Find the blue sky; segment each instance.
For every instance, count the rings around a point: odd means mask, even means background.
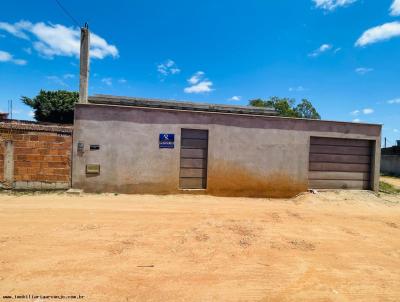
[[[321,114],[323,119],[384,124],[384,134],[392,144],[400,135],[400,0],[258,0],[236,1],[219,0],[187,1],[119,1],[74,1],[59,0],[81,25],[87,20],[92,32],[92,55],[89,94],[97,93],[244,105],[252,98],[275,96],[310,99]],[[78,90],[78,76],[79,30],[57,5],[55,0],[29,1],[21,0],[2,2],[0,24],[0,111],[7,111],[7,100],[14,99],[14,118],[30,119],[30,109],[19,102],[22,95],[33,97],[42,89],[57,89]]]

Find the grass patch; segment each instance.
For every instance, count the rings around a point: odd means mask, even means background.
[[[389,194],[398,194],[400,193],[400,189],[398,189],[392,185],[383,181],[380,181],[379,186],[379,191],[382,192]]]

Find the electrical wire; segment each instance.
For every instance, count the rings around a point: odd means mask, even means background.
[[[81,27],[79,24],[79,23],[69,12],[59,1],[60,0],[55,0],[55,1],[57,4],[62,10],[73,22],[76,26]]]

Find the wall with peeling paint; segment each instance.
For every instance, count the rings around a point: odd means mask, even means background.
[[[155,193],[179,193],[180,143],[180,133],[182,128],[209,130],[207,193],[215,195],[232,196],[290,197],[308,189],[308,176],[309,142],[310,136],[315,136],[374,140],[376,144],[374,159],[374,175],[373,188],[377,188],[379,173],[380,141],[381,125],[376,125],[258,116],[145,108],[86,104],[78,104],[75,111],[72,183],[74,188],[80,188],[90,192]],[[158,140],[160,133],[175,133],[175,149],[159,149]],[[85,173],[86,164],[100,164],[100,175],[89,175]],[[90,150],[90,144],[100,145],[100,150]],[[83,150],[78,152],[78,142],[83,143]]]

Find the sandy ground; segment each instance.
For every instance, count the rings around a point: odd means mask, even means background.
[[[382,176],[381,175],[380,180],[392,185],[399,189],[400,189],[400,178],[398,177]]]
[[[95,195],[69,196],[59,194],[20,196],[0,195],[0,301],[4,295],[84,295],[83,301],[315,301],[400,301],[400,196],[382,195],[378,197],[368,192],[326,192],[317,194],[305,194],[289,200],[234,198],[219,198],[208,196]],[[24,300],[18,301],[57,301],[51,299]]]

